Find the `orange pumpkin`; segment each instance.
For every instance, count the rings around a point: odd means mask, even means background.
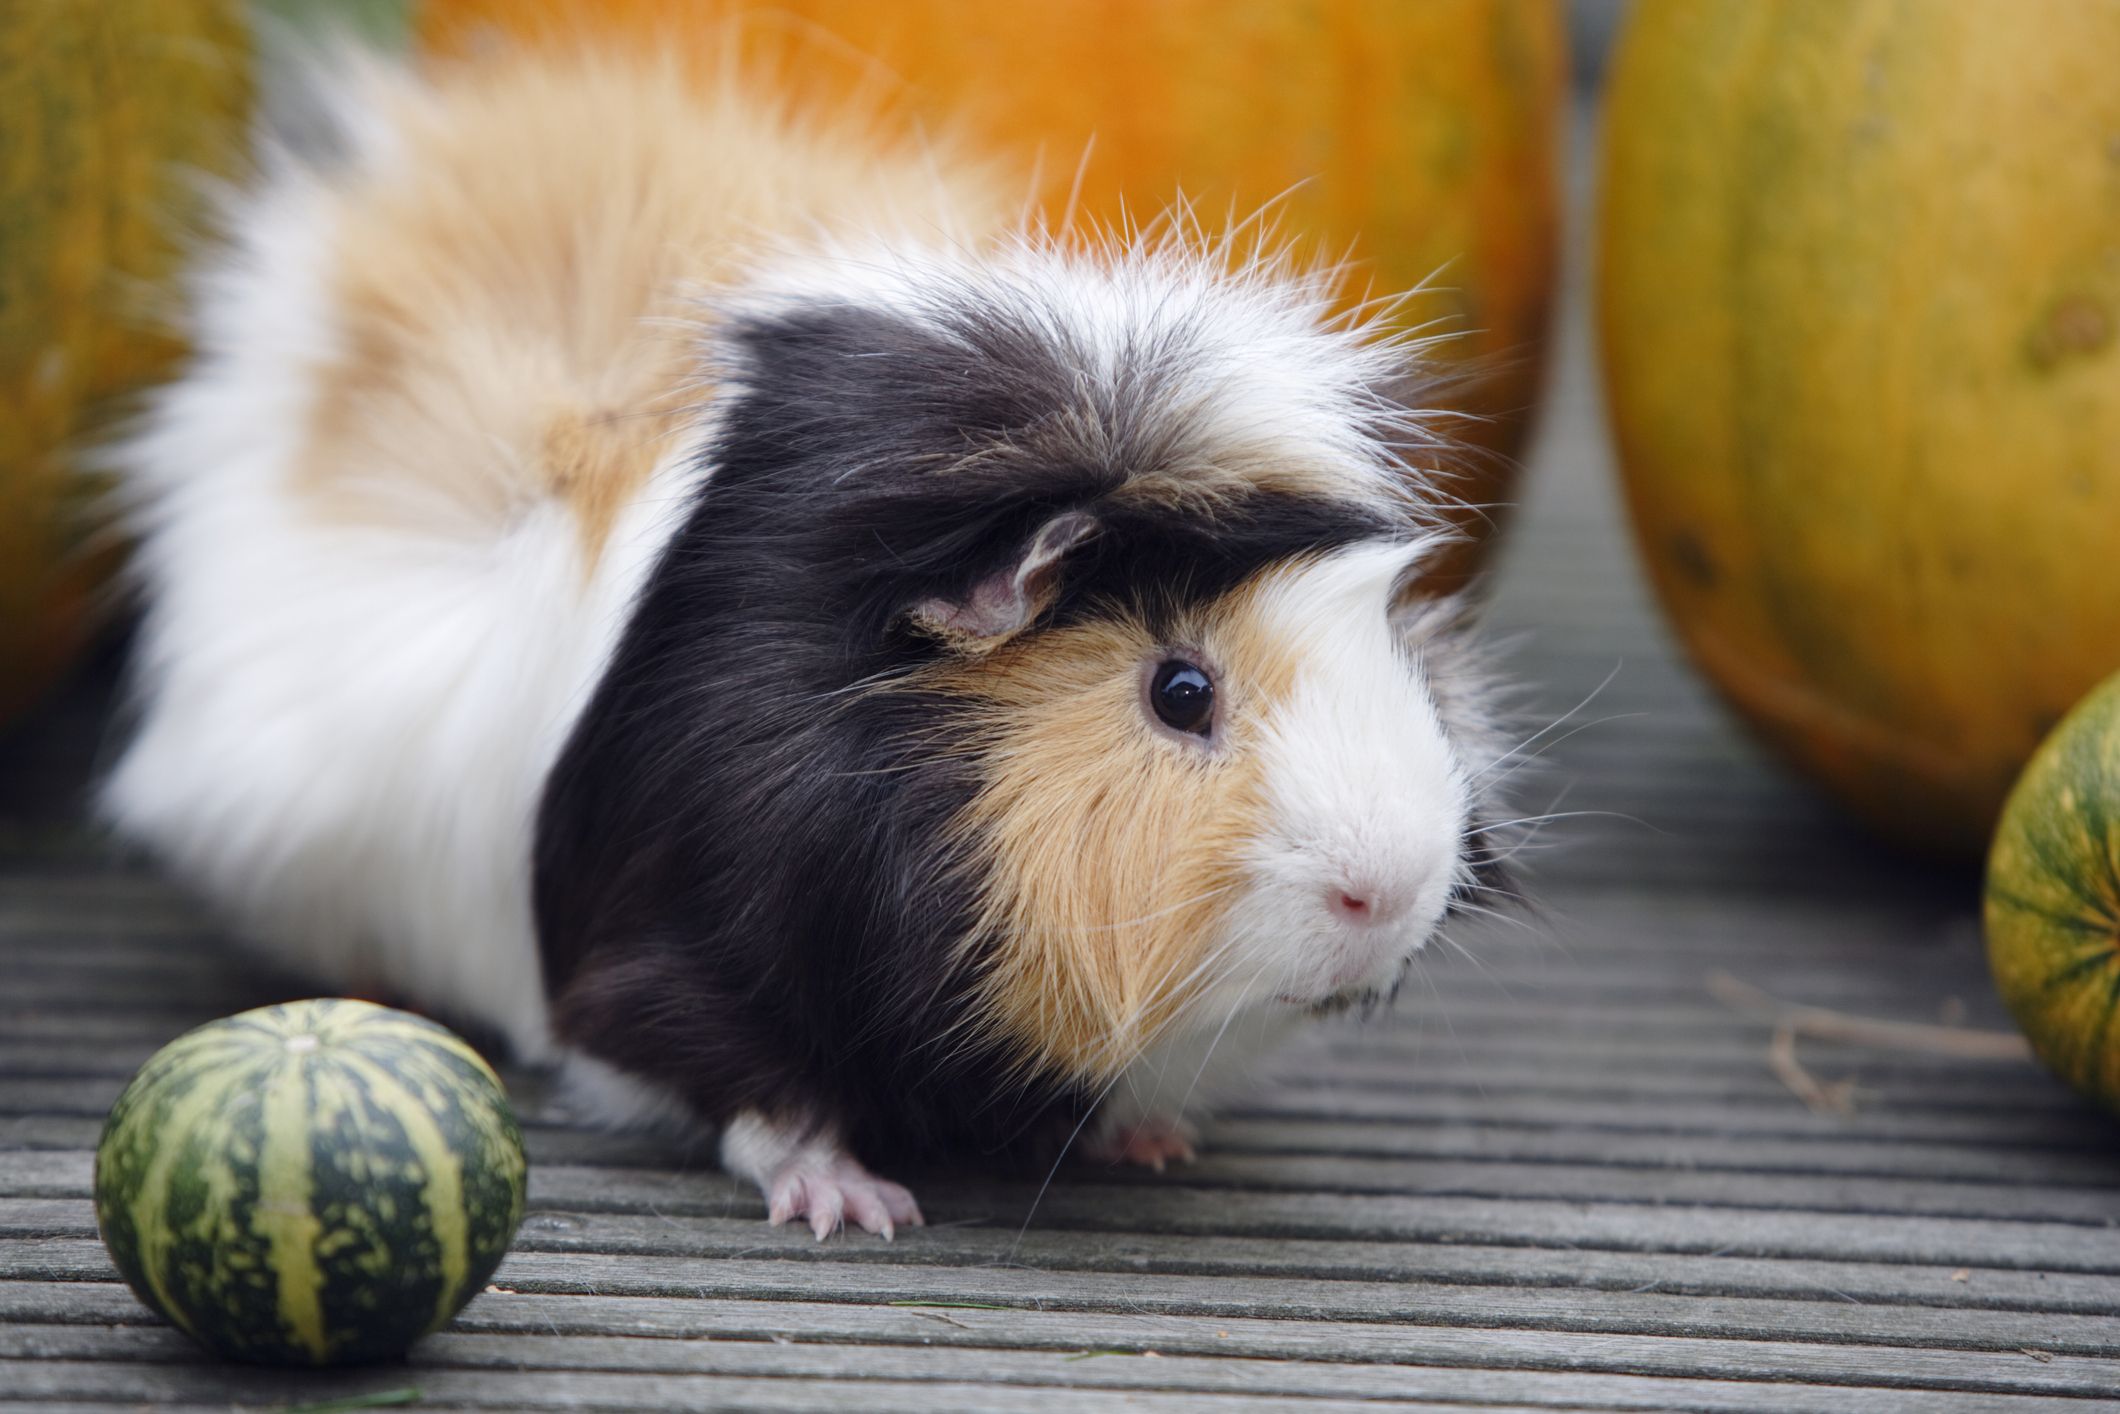
[[[585,36],[658,44],[717,63],[735,33],[748,53],[773,52],[804,97],[881,101],[931,130],[953,131],[1036,172],[1035,199],[1046,211],[1105,228],[1160,212],[1181,188],[1202,213],[1251,213],[1270,203],[1273,223],[1311,250],[1353,254],[1348,299],[1430,283],[1405,317],[1464,333],[1437,352],[1466,377],[1446,397],[1484,420],[1450,427],[1474,446],[1452,491],[1477,506],[1502,502],[1538,385],[1558,232],[1556,158],[1565,64],[1563,19],[1554,0],[1052,0],[1042,4],[973,4],[950,0],[778,0],[768,8],[731,0],[426,0],[417,25],[430,52],[463,52],[496,38],[575,44]],[[1471,568],[1475,545],[1444,573],[1452,580]],[[1461,520],[1477,535],[1492,521],[1470,511]]]

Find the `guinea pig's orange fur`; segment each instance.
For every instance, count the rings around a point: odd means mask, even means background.
[[[1291,688],[1303,649],[1264,631],[1255,604],[1279,578],[1277,570],[1185,615],[1166,641],[1129,614],[1101,615],[920,675],[919,681],[983,705],[973,747],[983,783],[957,827],[985,882],[982,912],[968,945],[978,949],[987,1016],[1031,1066],[1100,1085],[1120,1074],[1215,977],[1212,951],[1264,818],[1259,725]],[[1160,733],[1138,707],[1144,672],[1171,643],[1187,645],[1216,669],[1218,733],[1211,747]]]
[[[322,372],[300,476],[322,514],[335,519],[477,533],[508,522],[537,501],[558,500],[579,520],[585,560],[591,567],[614,520],[703,401],[701,298],[734,280],[764,251],[851,229],[909,231],[931,239],[977,237],[998,228],[1001,209],[962,166],[878,137],[879,123],[851,113],[832,124],[798,122],[732,71],[715,84],[646,55],[512,54],[457,63],[433,85],[376,82],[391,149],[334,185],[336,347]]]

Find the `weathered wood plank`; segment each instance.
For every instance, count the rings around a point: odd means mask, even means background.
[[[894,1379],[865,1373],[849,1380],[643,1375],[626,1372],[539,1371],[528,1373],[434,1369],[418,1373],[419,1406],[495,1410],[608,1410],[631,1414],[663,1410],[835,1410],[847,1408],[929,1414],[938,1407],[992,1410],[999,1414],[1037,1414],[1041,1411],[1095,1411],[1110,1408],[1111,1392]],[[127,1402],[212,1401],[225,1409],[233,1396],[253,1406],[285,1407],[329,1397],[406,1387],[409,1372],[334,1374],[320,1379],[313,1374],[178,1366],[137,1367],[105,1363],[23,1362],[6,1369],[5,1378],[25,1397],[75,1400],[84,1395]],[[1270,1410],[1289,1407],[1290,1396],[1200,1395],[1137,1389],[1126,1393],[1128,1406],[1157,1411]],[[1373,1401],[1303,1400],[1299,1407],[1320,1413],[1377,1408]]]
[[[1883,1079],[1864,1069],[1856,1115],[1813,1114],[1764,1070],[1758,1077],[1645,1072],[1623,1077],[1535,1065],[1484,1070],[1422,1068],[1410,1076],[1400,1064],[1343,1061],[1296,1072],[1287,1068],[1231,1105],[1226,1117],[1239,1120],[1288,1118],[1517,1132],[1788,1140],[1797,1155],[1810,1146],[1900,1140],[1960,1145],[1985,1155],[2033,1148],[2057,1154],[2097,1155],[2120,1169],[2120,1129],[2074,1096],[2042,1081],[2037,1092],[2014,1091],[1967,1098],[1965,1085]],[[65,1115],[38,1108],[0,1116],[0,1144],[39,1148],[92,1147],[102,1115],[102,1093],[82,1092]],[[585,1131],[555,1132],[545,1152],[559,1157],[598,1143],[623,1153],[648,1152],[651,1146]],[[516,1076],[518,1110],[532,1127],[565,1125],[566,1105],[538,1095]],[[59,1074],[38,1074],[33,1061],[14,1066],[0,1059],[0,1073],[35,1080],[83,1080],[63,1054],[52,1061]],[[143,1045],[110,1069],[127,1077],[152,1049]],[[683,1152],[705,1152],[703,1139]],[[32,1094],[8,1087],[19,1101]]]
[[[1395,1050],[1383,1042],[1320,1054],[1296,1053],[1274,1064],[1263,1078],[1267,1089],[1299,1085],[1322,1094],[1387,1089],[1417,1103],[1421,1095],[1460,1093],[1507,1102],[1512,1094],[1603,1097],[1624,1108],[1635,1128],[1656,1120],[1666,1096],[1757,1101],[1780,1117],[1845,1128],[1847,1120],[1807,1115],[1768,1070],[1765,1040],[1750,1054],[1698,1057],[1693,1065],[1674,1068],[1664,1056],[1637,1057],[1604,1052],[1557,1059],[1549,1047],[1512,1047],[1500,1039],[1460,1037]],[[2070,1122],[2067,1132],[2093,1143],[2113,1143],[2111,1124],[2043,1071],[1989,1064],[1950,1066],[1821,1046],[1810,1049],[1810,1060],[1827,1077],[1851,1075],[1860,1082],[1860,1121],[1886,1110],[2052,1118]],[[144,1057],[174,1034],[162,1031],[122,1038],[110,1035],[104,1018],[83,1015],[78,1029],[98,1034],[94,1040],[79,1039],[67,1018],[47,1017],[16,1027],[12,1045],[32,1054],[48,1042]],[[124,1073],[114,1061],[40,1077],[41,1066],[10,1073],[29,1078],[93,1078]],[[512,1081],[519,1088],[535,1079],[518,1073]]]
[[[712,1373],[723,1376],[855,1380],[886,1378],[1128,1392],[1154,1390],[1314,1399],[1420,1400],[1425,1407],[1507,1407],[1508,1403],[1613,1409],[1777,1410],[1790,1414],[1837,1414],[1898,1407],[1903,1392],[1782,1383],[1763,1385],[1686,1379],[1341,1363],[1216,1359],[1115,1350],[1057,1353],[922,1347],[513,1334],[502,1336],[450,1332],[424,1343],[400,1378],[419,1382],[425,1407],[443,1392],[426,1385],[429,1370],[592,1370],[619,1373]],[[0,1351],[18,1358],[183,1363],[190,1353],[173,1331],[37,1326],[0,1330]],[[1925,1411],[2003,1410],[2026,1414],[2081,1410],[2081,1404],[2034,1396],[1960,1395],[1930,1391],[1921,1394]]]
[[[2120,1144],[2101,1149],[2038,1147],[1997,1148],[1993,1136],[1955,1144],[1911,1139],[1869,1140],[1848,1133],[1846,1125],[1761,1137],[1500,1125],[1461,1113],[1456,1114],[1424,1123],[1349,1122],[1284,1107],[1272,1117],[1237,1115],[1209,1125],[1203,1150],[1212,1155],[1381,1158],[1610,1166],[1649,1171],[1684,1170],[1793,1175],[1849,1175],[2054,1187],[2120,1188]],[[60,1141],[86,1145],[122,1086],[123,1079],[15,1079],[0,1081],[0,1139],[19,1144]],[[531,1107],[525,1110],[533,1160],[547,1162],[649,1165],[670,1163],[673,1145],[652,1139],[610,1136],[555,1124]],[[9,1125],[29,1117],[83,1118],[92,1124],[72,1126]]]
[[[1856,1087],[1856,1111],[1847,1115],[1811,1112],[1775,1080],[1763,1078],[1757,1086],[1718,1085],[1709,1077],[1693,1077],[1693,1086],[1647,1087],[1628,1094],[1603,1079],[1578,1076],[1573,1086],[1556,1079],[1512,1090],[1505,1082],[1483,1092],[1471,1079],[1385,1078],[1386,1072],[1342,1075],[1279,1076],[1228,1106],[1223,1118],[1299,1118],[1394,1125],[1444,1126],[1671,1137],[1710,1136],[1792,1142],[1795,1147],[1902,1140],[1964,1145],[1990,1151],[2027,1149],[2095,1156],[2120,1165],[2120,1130],[2081,1103],[2012,1105],[2002,1099],[1980,1107],[1910,1096],[1905,1088],[1865,1080]]]
[[[1524,1163],[1291,1155],[1258,1156],[1209,1151],[1174,1176],[1099,1171],[1098,1180],[1127,1188],[1170,1188],[1174,1177],[1213,1206],[1221,1190],[1279,1190],[1307,1194],[1464,1197],[1731,1208],[2071,1224],[2103,1231],[2120,1219],[2120,1196],[2108,1188],[2012,1185],[1821,1174],[1710,1173],[1675,1169],[1645,1170],[1571,1163]]]
[[[2120,1228],[2090,1228],[2035,1221],[1931,1218],[1882,1213],[1859,1215],[1667,1206],[1335,1193],[1250,1193],[1167,1186],[1113,1190],[1088,1184],[1056,1185],[1038,1198],[1036,1189],[965,1184],[961,1178],[922,1185],[922,1197],[932,1222],[980,1222],[1015,1231],[1029,1220],[1042,1229],[1403,1240],[1862,1260],[2120,1275]],[[754,1192],[716,1173],[605,1170],[549,1165],[532,1170],[531,1201],[543,1209],[756,1217],[764,1212]],[[86,1197],[93,1157],[85,1152],[0,1152],[0,1197]]]
[[[1454,1038],[1517,1034],[1534,1029],[1564,1037],[1593,1039],[1612,1034],[1642,1034],[1712,1042],[1750,1038],[1767,1028],[1714,1002],[1703,982],[1666,999],[1646,1000],[1636,991],[1617,998],[1586,997],[1547,971],[1536,985],[1473,975],[1438,979],[1441,987],[1403,995],[1397,1009],[1360,1023],[1323,1023],[1282,1053],[1285,1060],[1318,1056],[1369,1059],[1409,1046],[1424,1053]],[[65,973],[44,966],[33,970],[41,991],[63,996],[68,1005],[90,1006],[110,981],[102,968],[76,967]],[[1895,1019],[1937,1022],[1953,990],[1939,987],[1936,1007],[1925,1010],[1907,1004],[1920,998],[1901,996],[1892,1008],[1877,1013]],[[104,1058],[73,1036],[54,1035],[65,1053],[96,1064]],[[1980,1025],[2007,1025],[1997,1002],[1978,996]],[[200,965],[189,959],[165,959],[168,973],[199,980]],[[136,1046],[157,1044],[152,1025],[143,1025],[123,1042]],[[75,961],[103,955],[106,945],[71,943]],[[27,974],[25,968],[0,965],[0,988]],[[1963,1025],[1972,1014],[1966,998],[1956,997],[1961,1006],[1947,1009]],[[0,1031],[15,1035],[9,1011],[0,1009]],[[117,968],[135,981],[139,967],[128,962]],[[24,1048],[16,1041],[2,1054],[11,1055]],[[1993,1063],[1979,1062],[1966,1068],[1993,1068]]]
[[[1673,1129],[1692,1127],[1730,1133],[1741,1127],[1797,1134],[1873,1131],[1900,1120],[1932,1127],[1906,1137],[1948,1137],[1954,1132],[2076,1146],[2120,1148],[2120,1130],[2041,1071],[1990,1066],[1957,1071],[1816,1047],[1813,1059],[1827,1075],[1855,1071],[1863,1084],[1856,1117],[1810,1114],[1767,1069],[1763,1044],[1756,1065],[1702,1067],[1675,1072],[1659,1066],[1556,1067],[1549,1062],[1494,1056],[1469,1064],[1442,1045],[1401,1055],[1380,1045],[1328,1050],[1303,1046],[1273,1061],[1258,1086],[1235,1101],[1238,1111],[1258,1109],[1260,1097],[1301,1090],[1304,1105],[1328,1106],[1341,1095],[1381,1116],[1391,1112],[1374,1108],[1388,1098],[1407,1106],[1406,1118],[1433,1118],[1435,1106],[1452,1106],[1470,1118],[1492,1106],[1525,1106],[1564,1096],[1574,1111],[1524,1116],[1534,1122]],[[161,1035],[78,1039],[57,1026],[52,1037],[0,1039],[0,1075],[23,1079],[91,1079],[129,1076],[165,1040]],[[513,1071],[511,1083],[528,1112],[535,1114],[540,1078]],[[1600,1114],[1579,1105],[1583,1100],[1603,1102]],[[1688,1111],[1687,1100],[1714,1101]]]
[[[913,1306],[704,1297],[554,1296],[501,1289],[474,1300],[454,1329],[522,1334],[655,1335],[700,1339],[789,1340],[1047,1350],[1153,1349],[1165,1355],[1305,1360],[1840,1384],[1856,1387],[2120,1398],[2120,1361],[2039,1351],[2037,1355],[1854,1345],[1333,1322],[1102,1311],[988,1310],[960,1304]],[[42,1288],[59,1296],[116,1290],[107,1284],[61,1283]],[[5,1313],[14,1283],[0,1284],[0,1313]],[[70,1324],[64,1316],[46,1314],[43,1323]]]
[[[2120,1353],[2120,1317],[1900,1307],[1887,1311],[1847,1301],[1787,1300],[1633,1291],[1581,1291],[1422,1282],[1372,1282],[1248,1275],[1238,1279],[1162,1273],[1076,1271],[760,1259],[754,1256],[674,1257],[665,1251],[555,1252],[524,1244],[506,1260],[496,1282],[525,1292],[887,1304],[921,1301],[970,1301],[1024,1310],[1129,1312],[1222,1318],[1272,1310],[1280,1320],[1363,1322],[1746,1340],[1895,1344],[1970,1351],[2009,1351],[2032,1347],[2096,1358]],[[0,1240],[0,1280],[109,1281],[117,1276],[100,1244],[92,1239]]]
[[[1883,1017],[1929,1019],[1947,1002],[1983,995],[1988,984],[1976,975],[1895,985],[1887,958],[1865,971],[1783,958],[1747,967],[1723,960],[1705,946],[1690,958],[1656,957],[1576,973],[1572,964],[1521,946],[1510,950],[1488,947],[1466,957],[1436,955],[1423,963],[1412,986],[1445,985],[1444,1004],[1427,1004],[1434,1022],[1415,1037],[1424,1051],[1452,1043],[1456,1022],[1449,1005],[1462,998],[1469,1008],[1462,1037],[1467,1043],[1489,1040],[1496,1026],[1509,1036],[1538,1037],[1539,1001],[1556,1016],[1566,1012],[1576,1025],[1540,1042],[1559,1049],[1588,1046],[1606,1029],[1628,1040],[1627,1027],[1602,1023],[1592,1010],[1603,1000],[1695,1006],[1706,995],[1704,973],[1721,967],[1785,999]],[[55,1020],[79,1015],[105,1033],[135,1040],[168,1039],[204,1018],[328,990],[300,977],[275,977],[233,956],[217,953],[214,967],[179,967],[160,977],[137,976],[115,969],[103,974],[40,968],[0,977],[0,1034],[17,1039],[81,1034]],[[1764,1027],[1733,1015],[1725,1025],[1695,1037],[1680,1026],[1639,1038],[1646,1054],[1669,1054],[1695,1044],[1707,1054],[1726,1056],[1751,1046]],[[1497,1009],[1513,997],[1533,1013],[1480,1026],[1474,1001]],[[1372,1021],[1366,1033],[1349,1024],[1336,1029],[1364,1044],[1390,1035],[1389,1013]],[[1911,953],[1898,965],[1930,971],[1934,960]],[[1945,1062],[1945,1068],[1979,1068],[1992,1064]],[[1836,1045],[1856,1055],[1866,1048]]]
[[[1648,1167],[1617,1162],[1589,1163],[1551,1157],[1532,1162],[1470,1158],[1402,1158],[1343,1152],[1246,1152],[1239,1148],[1211,1149],[1177,1176],[1154,1176],[1075,1165],[1071,1172],[1127,1187],[1169,1187],[1175,1180],[1192,1189],[1260,1189],[1317,1192],[1630,1202],[2059,1222],[2105,1227],[2120,1216],[2120,1205],[2098,1165],[2068,1172],[2065,1159],[2056,1159],[2057,1180],[2042,1184],[1876,1177],[1849,1165],[1812,1171],[1762,1172],[1717,1166],[1710,1157],[1688,1166]]]
[[[1846,1135],[1777,1135],[1760,1138],[1689,1134],[1578,1132],[1526,1127],[1357,1123],[1321,1118],[1278,1116],[1271,1118],[1228,1118],[1207,1130],[1210,1152],[1252,1155],[1391,1157],[1489,1162],[1618,1166],[1648,1170],[1688,1169],[1757,1174],[1821,1175],[1836,1174],[1913,1178],[2040,1187],[2120,1187],[2120,1155],[2022,1146],[2014,1149],[1907,1139],[1868,1141]]]
[[[1236,1282],[1265,1275],[1341,1280],[1552,1287],[1564,1290],[1777,1297],[1868,1305],[1910,1305],[2109,1316],[2120,1311],[2120,1279],[2064,1273],[1856,1262],[1374,1241],[1023,1231],[936,1226],[889,1245],[853,1240],[816,1244],[806,1232],[765,1227],[755,1219],[540,1212],[527,1216],[518,1244],[520,1250],[754,1258],[770,1253],[785,1260],[892,1263],[1221,1276]],[[87,1199],[0,1199],[0,1237],[94,1238],[93,1210]]]

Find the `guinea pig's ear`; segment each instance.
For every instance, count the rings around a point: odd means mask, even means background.
[[[1012,558],[974,582],[959,596],[932,596],[916,601],[907,612],[914,623],[950,643],[977,650],[991,647],[1030,624],[1058,594],[1061,564],[1067,555],[1098,532],[1099,522],[1093,514],[1072,510],[1049,518],[1033,533]]]

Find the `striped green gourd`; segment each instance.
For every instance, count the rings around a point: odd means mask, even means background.
[[[324,999],[262,1008],[196,1028],[154,1055],[112,1109],[96,1155],[95,1192],[99,1230],[119,1270],[142,1300],[211,1351],[228,1358],[283,1364],[343,1363],[392,1357],[449,1320],[486,1284],[512,1239],[522,1215],[526,1166],[519,1129],[499,1080],[474,1050],[446,1028],[407,1013],[355,1000]]]
[[[2120,675],[2095,688],[2047,737],[2024,770],[2008,799],[1990,853],[1984,899],[1989,961],[2002,996],[2038,1056],[2066,1081],[2112,1110],[2120,1111]]]

